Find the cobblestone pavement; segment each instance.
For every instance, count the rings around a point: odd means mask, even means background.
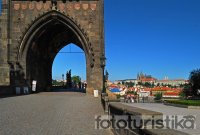
[[[3,98],[0,99],[0,135],[113,135],[109,130],[95,130],[95,115],[104,114],[99,98],[95,98],[92,96],[81,93],[69,92],[58,92],[56,93],[50,92],[48,93],[44,93],[13,97]]]
[[[163,113],[165,115],[195,115],[196,117],[196,129],[186,130],[180,130],[183,132],[193,135],[200,135],[200,109],[190,109],[177,107],[164,105],[165,104],[151,103],[126,103],[124,104],[140,108],[154,111]]]

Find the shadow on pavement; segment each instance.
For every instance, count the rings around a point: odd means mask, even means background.
[[[67,92],[65,93],[69,92],[73,92],[86,93],[86,89],[71,88],[70,89],[68,88],[69,89],[65,88],[56,88],[52,87],[50,90],[46,90],[33,92],[29,90],[27,93],[25,93],[21,90],[19,94],[16,94],[15,92],[8,94],[1,94],[0,92],[0,99],[13,97],[24,96],[31,94],[35,94],[43,92]]]
[[[77,92],[86,93],[86,90],[84,89],[79,89],[71,88],[69,89],[63,88],[59,89],[52,89],[49,91],[46,92]]]

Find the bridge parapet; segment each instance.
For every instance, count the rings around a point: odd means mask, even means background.
[[[131,117],[131,118],[133,117],[143,121],[143,122],[148,121],[148,120],[153,118],[154,121],[159,120],[163,120],[163,115],[162,113],[144,109],[139,108],[130,106],[127,105],[122,103],[118,100],[117,100],[114,102],[113,100],[111,101],[103,96],[102,101],[103,108],[104,108],[108,115],[108,118],[110,118],[111,122],[114,117],[123,118],[125,117],[123,116]],[[176,130],[163,128],[161,129],[152,128],[152,126],[151,122],[150,124],[144,125],[142,125],[147,127],[137,128],[132,127],[130,128],[111,128],[114,134],[117,135],[122,135],[120,134],[127,135],[138,135],[136,134],[143,135],[184,135],[189,135],[187,134]],[[140,125],[138,126],[137,124],[137,127],[140,127]],[[155,125],[153,125],[153,126],[157,126]],[[107,108],[108,110],[105,109]]]

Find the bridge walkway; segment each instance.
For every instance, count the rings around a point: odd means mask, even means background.
[[[95,129],[95,115],[100,115],[105,114],[101,105],[100,98],[94,98],[93,96],[78,92],[42,92],[44,93],[26,95],[24,96],[18,96],[14,97],[0,98],[0,134],[3,135],[112,135],[111,130],[99,130]]]

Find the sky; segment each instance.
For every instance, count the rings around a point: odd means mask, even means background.
[[[138,72],[149,74],[159,79],[163,79],[166,75],[171,79],[180,79],[178,78],[188,79],[190,72],[194,69],[200,68],[200,10],[200,0],[127,0],[123,1],[117,0],[105,0],[105,40],[107,64],[106,67],[109,73],[109,79],[112,81],[122,79],[132,79],[136,78]],[[81,74],[81,76],[85,77],[85,70],[79,70],[80,66],[72,65],[70,68],[74,69],[74,74]],[[61,69],[57,68],[56,63],[53,67],[53,72],[54,76],[61,76]],[[84,67],[85,63],[80,59],[84,59],[84,55],[79,54],[77,59],[78,63]],[[55,63],[64,62],[61,59],[56,57]],[[61,57],[66,57],[66,55],[58,54]],[[66,59],[66,68],[69,64]],[[75,62],[68,58],[69,62]],[[78,50],[75,46],[73,49]],[[63,49],[69,49],[69,47]]]
[[[85,55],[84,51],[77,46],[73,44],[69,44],[68,46],[62,48],[59,52],[54,60],[52,70],[52,78],[55,79],[62,79],[62,74],[64,74],[66,78],[66,72],[70,70],[71,70],[71,72],[72,76],[77,75],[81,77],[82,81],[85,81],[86,79],[86,64]]]
[[[2,0],[0,0],[0,14],[1,16],[2,8]]]

